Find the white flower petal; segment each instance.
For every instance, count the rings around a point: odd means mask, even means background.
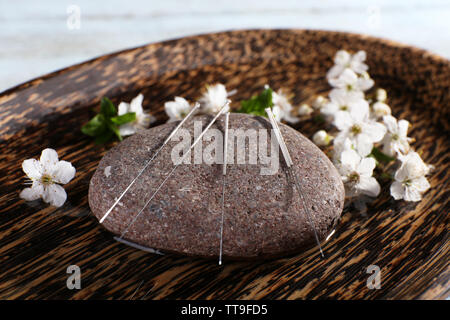
[[[375,114],[375,118],[380,118],[391,114],[391,110],[389,106],[387,104],[377,101],[379,102],[374,103],[372,107],[373,107],[373,113]]]
[[[57,153],[54,149],[48,148],[42,151],[40,159],[40,163],[43,169],[43,173],[51,174],[53,168],[58,162],[58,155]]]
[[[354,142],[355,143],[355,147],[357,151],[361,157],[365,157],[370,154],[373,148],[373,143],[371,138],[365,134],[358,134]]]
[[[283,119],[284,120],[292,124],[295,124],[299,122],[301,120],[289,114],[284,114]]]
[[[409,122],[406,120],[402,120],[398,121],[398,133],[400,137],[406,137],[407,135],[408,128],[409,126]]]
[[[381,143],[383,146],[382,152],[391,157],[395,156],[396,151],[395,150],[393,143],[392,144],[391,134],[387,133],[381,142]]]
[[[362,193],[372,197],[376,197],[379,195],[380,191],[380,186],[377,180],[373,177],[368,177],[360,176],[360,180],[358,184],[357,183],[357,187],[360,191]]]
[[[386,133],[386,128],[382,123],[376,122],[366,122],[362,127],[364,134],[368,135],[372,140],[374,142],[378,142],[382,140]]]
[[[401,165],[399,169],[396,171],[394,176],[395,180],[401,183],[406,180],[407,180],[408,176],[408,173],[404,165]]]
[[[367,117],[367,113],[368,114],[370,109],[369,106],[368,102],[364,99],[357,96],[351,95],[349,95],[348,104],[351,110],[356,109],[354,108],[358,109],[363,110],[363,113],[365,113]]]
[[[405,190],[401,182],[397,181],[395,181],[391,184],[390,188],[390,192],[392,197],[396,200],[398,200],[403,199]]]
[[[398,131],[397,121],[396,118],[390,115],[385,115],[387,116],[383,116],[383,121],[387,129],[390,133],[397,133]]]
[[[136,133],[136,129],[134,125],[131,123],[125,123],[127,124],[120,125],[119,128],[120,135],[126,137],[124,136],[129,136],[134,134]]]
[[[121,102],[118,107],[118,114],[119,116],[131,112],[130,109],[130,104],[125,102]]]
[[[333,79],[339,77],[339,76],[343,71],[345,68],[343,66],[339,65],[334,65],[327,73],[327,79]]]
[[[44,189],[42,184],[38,181],[34,181],[32,187],[30,188],[26,188],[22,190],[19,196],[23,199],[27,201],[33,201],[38,199],[43,195]]]
[[[328,116],[332,116],[339,110],[339,106],[336,103],[332,102],[328,102],[320,109],[321,113]]]
[[[336,52],[334,59],[335,64],[340,65],[346,65],[350,62],[351,56],[347,51],[343,50],[340,50]]]
[[[362,104],[357,108],[353,108],[350,110],[350,114],[353,120],[353,122],[363,122],[368,118],[369,110],[369,105],[367,104]]]
[[[354,122],[349,112],[337,112],[334,119],[333,124],[341,131],[345,130],[352,126]]]
[[[367,158],[362,159],[357,168],[357,172],[362,176],[367,176],[371,177],[373,173],[373,171],[376,165],[376,160],[370,157],[365,157]]]
[[[408,185],[405,189],[404,198],[405,201],[409,201],[416,202],[421,200],[422,198],[421,192],[415,188],[413,187],[408,187]]]
[[[358,80],[358,78],[355,72],[352,70],[348,68],[346,68],[343,72],[339,78],[346,84],[349,85],[354,85]]]
[[[43,197],[44,202],[48,203],[56,207],[61,207],[67,199],[67,195],[63,187],[59,185],[55,184],[51,184],[46,186],[45,186],[44,190]]]
[[[23,170],[25,173],[30,179],[37,180],[41,178],[43,171],[42,165],[41,164],[38,160],[34,159],[28,159],[23,161],[22,166]]]
[[[207,112],[212,113],[218,112],[225,104],[227,100],[228,94],[226,88],[223,84],[218,83],[214,85],[207,87],[207,91],[203,95],[199,101],[202,105],[203,111]],[[229,110],[225,110],[226,113]]]
[[[342,166],[347,168],[352,171],[356,171],[357,168],[361,160],[361,158],[357,152],[351,149],[350,150],[346,150],[342,152],[341,157],[341,162]]]
[[[418,153],[414,152],[411,152],[407,154],[407,155],[403,160],[402,167],[404,167],[407,173],[407,177],[410,179],[414,179],[425,175],[429,173],[429,168],[423,161]]]
[[[430,185],[428,181],[425,177],[420,177],[416,179],[413,179],[411,183],[411,187],[412,187],[423,193],[423,192],[427,191],[430,187]]]
[[[374,81],[373,80],[369,78],[370,79],[364,78],[358,78],[357,82],[357,86],[359,90],[365,91],[369,89],[374,85]]]
[[[142,105],[144,97],[142,94],[140,94],[134,98],[130,103],[130,112],[135,112],[137,116],[143,113],[143,109]]]
[[[352,56],[352,59],[355,61],[360,63],[366,60],[366,52],[363,50],[361,50],[359,51]]]
[[[150,114],[144,112],[137,116],[136,123],[139,127],[144,128],[144,129],[149,127],[150,124],[156,121],[156,118]]]
[[[169,117],[169,122],[183,119],[184,115],[185,115],[190,112],[191,107],[188,101],[185,99],[181,97],[175,97],[174,101],[170,101],[165,103],[164,105],[166,113]]]
[[[331,101],[332,101],[339,105],[345,104],[348,100],[349,97],[348,92],[347,90],[335,89],[331,91],[329,95]]]
[[[51,175],[53,180],[58,183],[62,184],[66,184],[71,180],[74,178],[76,171],[75,169],[70,162],[64,161],[59,161],[55,166]]]

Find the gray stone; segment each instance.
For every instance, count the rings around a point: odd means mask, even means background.
[[[339,220],[344,201],[344,188],[338,173],[326,155],[310,141],[294,129],[281,123],[280,127],[294,163],[294,169],[300,178],[307,203],[302,203],[296,189],[287,174],[285,164],[280,150],[278,171],[272,175],[262,175],[259,154],[257,164],[231,164],[227,166],[223,245],[224,257],[245,259],[264,258],[300,251],[315,244],[313,229],[308,223],[305,213],[305,205],[310,208],[319,236],[323,240]],[[217,257],[219,253],[222,185],[222,164],[181,164],[123,237],[135,243],[163,251],[206,257]],[[113,148],[104,156],[90,182],[89,203],[93,213],[100,220],[178,123],[169,123],[143,131],[128,138]],[[172,148],[180,142],[171,140],[102,224],[105,228],[118,236],[122,233],[174,166],[171,156]],[[266,118],[232,113],[230,117],[230,129],[271,129],[270,124]],[[194,138],[194,121],[202,121],[204,128],[212,116],[198,116],[188,121],[184,126]],[[211,127],[223,131],[224,121],[222,117]],[[203,141],[203,151],[212,142]],[[265,142],[270,146],[270,131]],[[245,149],[248,156],[249,144],[245,144]],[[227,154],[231,158],[231,149]]]

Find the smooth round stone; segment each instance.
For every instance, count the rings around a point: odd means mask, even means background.
[[[286,166],[280,150],[278,150],[279,157],[273,159],[272,163],[278,163],[278,170],[273,169],[274,174],[262,174],[261,169],[271,167],[257,152],[257,164],[249,164],[249,151],[255,147],[255,142],[245,144],[246,163],[238,164],[235,150],[233,161],[229,160],[227,167],[224,208],[223,241],[223,257],[244,259],[265,258],[301,251],[315,244],[313,228],[308,222],[305,207],[309,208],[320,239],[323,240],[339,220],[344,201],[344,187],[337,171],[325,154],[309,140],[295,130],[280,123],[280,127],[294,164],[293,169],[299,177],[306,203],[302,202],[286,170]],[[138,244],[163,251],[206,257],[215,257],[219,255],[222,208],[222,164],[181,164],[131,226],[123,238]],[[89,195],[89,204],[95,216],[100,220],[175,127],[178,123],[169,123],[143,131],[128,138],[110,150],[103,158],[90,182]],[[181,142],[171,140],[163,149],[105,220],[102,225],[116,235],[120,235],[127,227],[173,168],[172,149]],[[260,130],[267,132],[265,155],[270,155],[270,124],[267,118],[231,113],[229,123],[229,129]],[[192,143],[194,139],[194,121],[201,121],[205,128],[213,116],[199,116],[190,119],[183,126],[191,135]],[[223,131],[225,118],[221,116],[211,128]],[[212,142],[204,139],[202,145],[203,152]],[[228,149],[228,158],[232,157],[232,151]]]

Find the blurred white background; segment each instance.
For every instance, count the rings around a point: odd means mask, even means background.
[[[226,1],[200,0],[137,0],[122,1],[56,0],[41,1],[25,0],[1,0],[0,7],[0,91],[38,76],[107,53],[148,43],[195,34],[236,29],[261,28],[305,28],[356,32],[387,38],[427,49],[450,59],[450,0],[352,1],[330,0],[230,0]]]

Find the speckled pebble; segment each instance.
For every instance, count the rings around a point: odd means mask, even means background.
[[[223,253],[225,257],[245,259],[264,258],[300,251],[315,244],[312,227],[308,224],[304,209],[305,205],[310,207],[320,239],[323,240],[339,220],[344,201],[344,188],[336,169],[322,151],[297,131],[285,125],[280,125],[294,164],[294,168],[303,184],[303,191],[308,204],[302,203],[288,175],[280,153],[279,171],[272,175],[261,175],[261,164],[229,164],[226,179],[226,189],[223,237]],[[135,243],[163,251],[206,257],[217,257],[219,253],[222,185],[222,164],[181,164],[123,237]],[[90,183],[89,194],[89,204],[95,216],[101,218],[174,128],[177,123],[169,123],[142,132],[128,138],[110,150],[101,161]],[[180,142],[171,141],[121,200],[121,206],[117,206],[103,223],[104,227],[115,234],[120,235],[174,166],[171,157],[172,147]],[[271,129],[268,119],[232,113],[230,119],[230,129]],[[201,121],[205,127],[211,117],[201,116],[189,120],[184,126],[194,137],[193,120]],[[221,118],[211,127],[223,131],[224,122]],[[203,150],[212,142],[203,141]],[[270,145],[270,135],[266,141]],[[248,155],[248,143],[246,149]]]

